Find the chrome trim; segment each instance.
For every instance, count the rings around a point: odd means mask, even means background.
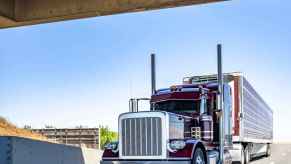
[[[273,143],[273,140],[262,139],[258,139],[244,138],[242,142],[250,142],[258,144],[261,143]]]
[[[170,143],[167,143],[167,150],[172,153],[174,153],[178,151],[176,150],[175,150],[170,147]]]
[[[168,131],[169,127],[168,123],[169,121],[169,113],[160,111],[150,111],[152,112],[147,112],[129,113],[121,114],[119,118],[119,129],[120,153],[120,159],[126,159],[130,160],[139,159],[166,159],[167,157],[166,142],[169,137]],[[138,127],[139,118],[144,118],[144,122],[145,126],[149,126],[149,129],[143,132],[141,127],[140,130],[135,130],[135,132],[130,132],[130,134],[137,138],[139,134],[133,134],[138,131],[143,133],[144,140],[141,138],[137,140],[133,139],[129,142],[133,143],[126,143],[126,140],[123,139],[122,135],[124,135],[124,128],[122,131],[122,122],[129,122],[129,118],[131,121],[131,128],[137,129]],[[143,151],[141,153],[137,152],[137,153],[130,152],[125,154],[125,148],[130,148],[131,146]],[[140,147],[138,143],[134,143],[137,142],[147,142]],[[153,128],[158,126],[159,123],[162,127],[159,127],[160,131]],[[157,142],[157,150],[153,148]],[[139,127],[143,126],[140,123]],[[136,144],[136,147],[131,144]],[[131,138],[128,135],[127,138]],[[145,147],[144,145],[149,145]],[[129,144],[130,146],[125,145]],[[136,125],[132,125],[136,123]],[[152,124],[156,123],[156,125]],[[161,119],[154,119],[159,118]],[[135,121],[133,120],[138,119]],[[146,154],[148,155],[141,155]]]
[[[174,159],[170,160],[159,160],[149,161],[137,160],[131,161],[133,160],[127,161],[125,161],[121,160],[123,161],[114,160],[110,161],[104,160],[99,163],[102,164],[178,164],[176,163],[183,164],[191,164],[191,160],[187,159],[183,159],[181,160],[177,159]]]

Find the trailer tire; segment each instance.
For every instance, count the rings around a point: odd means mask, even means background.
[[[193,158],[192,164],[206,164],[205,157],[202,149],[198,147],[195,151]]]
[[[245,151],[242,147],[241,151],[241,155],[240,164],[246,164],[245,161]]]
[[[272,156],[271,155],[271,147],[269,143],[267,146],[266,157]]]
[[[249,150],[249,146],[246,146],[245,151],[244,149],[245,155],[245,164],[249,164],[251,159],[250,151]]]

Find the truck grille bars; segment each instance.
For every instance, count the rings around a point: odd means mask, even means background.
[[[130,157],[139,156],[161,156],[162,154],[162,123],[161,118],[157,117],[146,117],[144,118],[127,118],[122,120],[121,122],[121,126],[122,132],[121,130],[122,146],[122,156],[132,156]]]

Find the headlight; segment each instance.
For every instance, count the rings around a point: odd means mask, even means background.
[[[168,149],[169,147],[169,151],[174,152],[178,150],[184,149],[186,145],[185,141],[183,140],[174,140],[170,141],[169,145]]]
[[[112,143],[108,143],[105,147],[105,149],[111,150],[111,151],[115,153],[118,152],[118,142],[110,142]]]

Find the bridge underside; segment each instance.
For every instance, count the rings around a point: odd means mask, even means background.
[[[191,5],[208,3],[213,2],[224,1],[226,0],[0,0],[0,28],[4,28],[21,26],[28,25],[38,24],[51,22],[60,21],[83,18],[90,17],[110,15],[114,14],[132,12],[151,10],[158,9],[175,7]]]

